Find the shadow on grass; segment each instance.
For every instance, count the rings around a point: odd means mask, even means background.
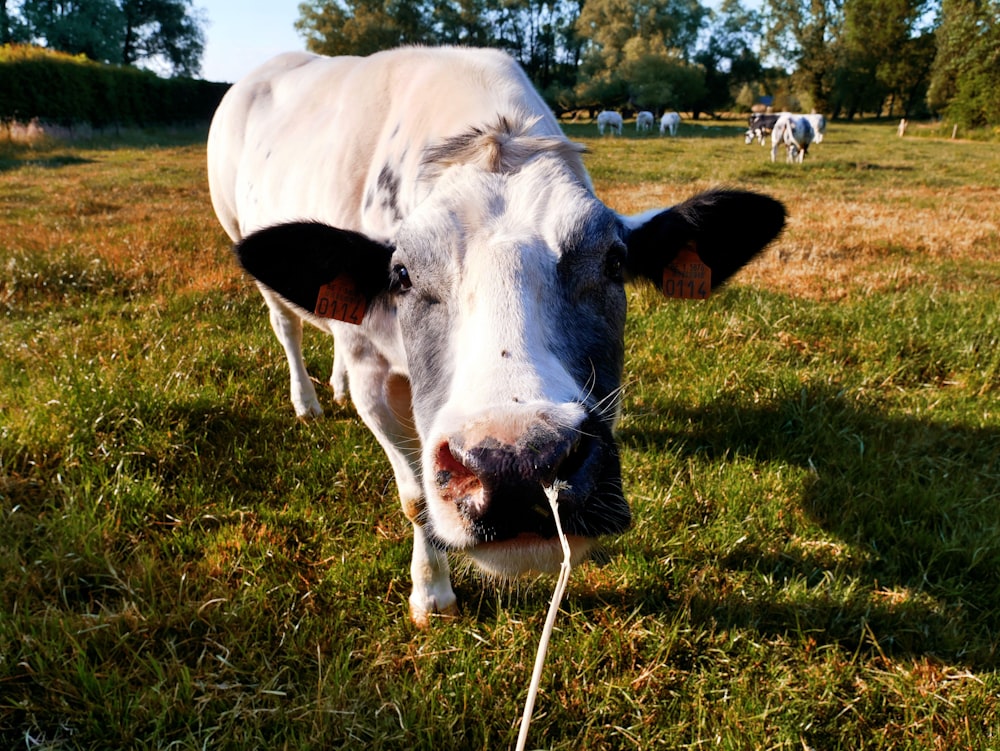
[[[717,565],[727,571],[748,573],[779,584],[748,592],[708,585],[686,603],[693,617],[711,619],[723,626],[748,626],[768,633],[807,632],[846,648],[942,655],[980,665],[998,663],[996,610],[1000,590],[1000,427],[977,428],[887,415],[874,406],[869,410],[824,387],[805,387],[800,394],[749,407],[736,396],[722,396],[705,409],[671,404],[665,407],[680,430],[656,432],[634,427],[622,432],[623,447],[671,454],[685,459],[738,457],[762,464],[795,465],[808,471],[799,503],[806,516],[856,552],[844,559],[808,549],[749,539],[720,554]],[[643,607],[677,608],[676,595],[661,591],[631,593]],[[800,597],[777,593],[782,581],[800,581],[808,595]]]
[[[125,128],[74,139],[64,140],[48,137],[33,143],[8,142],[0,143],[0,173],[31,167],[50,169],[93,163],[95,159],[79,156],[73,153],[83,151],[112,151],[120,149],[156,149],[202,145],[207,141],[208,124],[188,126],[151,128]]]
[[[70,166],[93,163],[94,160],[66,154],[60,154],[44,155],[26,151],[15,155],[8,152],[0,151],[0,173],[31,167],[36,167],[46,169],[57,169]]]

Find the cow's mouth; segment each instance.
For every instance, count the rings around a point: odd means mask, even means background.
[[[565,556],[559,538],[545,538],[535,534],[522,534],[512,539],[501,542],[482,543],[463,551],[475,564],[480,570],[489,575],[500,578],[523,576],[533,574],[558,572]],[[571,552],[570,563],[575,566],[586,559],[596,543],[594,538],[575,535],[566,535]]]
[[[435,489],[449,520],[462,530],[450,536],[431,525],[427,531],[443,548],[467,552],[480,567],[491,573],[507,576],[531,572],[557,570],[562,557],[555,520],[544,488],[555,485],[559,488],[558,503],[562,527],[570,541],[575,563],[585,558],[596,537],[620,533],[630,524],[630,511],[622,493],[618,448],[606,425],[597,420],[588,420],[574,429],[558,428],[546,423],[537,424],[508,444],[487,437],[468,449],[457,439],[440,442],[434,455]]]

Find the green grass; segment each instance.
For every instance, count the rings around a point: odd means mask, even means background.
[[[630,291],[625,402],[620,437],[635,526],[573,575],[551,648],[528,745],[556,749],[986,749],[1000,747],[1000,307],[1000,148],[995,144],[895,137],[893,126],[835,124],[802,166],[779,163],[716,123],[686,124],[681,138],[597,138],[588,125],[567,126],[590,149],[587,160],[599,193],[619,211],[637,212],[720,182],[770,191],[790,207],[790,227],[765,257],[705,303],[665,302],[649,288]],[[200,137],[174,136],[68,146],[4,147],[0,164],[0,748],[258,748],[493,749],[513,746],[552,581],[497,587],[455,561],[462,617],[418,632],[407,620],[409,529],[396,500],[389,464],[350,408],[338,408],[325,390],[326,418],[307,425],[295,421],[288,399],[286,366],[256,290],[237,272],[208,201]],[[321,381],[331,365],[332,343],[313,332],[306,337],[307,364]]]

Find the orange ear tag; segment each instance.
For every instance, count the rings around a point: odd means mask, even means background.
[[[367,305],[366,297],[361,293],[352,279],[345,275],[341,275],[320,287],[314,311],[317,316],[341,321],[354,324],[361,324]]]
[[[672,263],[664,268],[661,289],[663,295],[668,298],[683,299],[704,299],[708,297],[711,291],[711,269],[703,263],[692,244],[681,250]]]

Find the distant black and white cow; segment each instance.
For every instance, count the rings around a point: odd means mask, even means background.
[[[608,127],[612,133],[622,134],[623,120],[621,114],[615,111],[606,110],[599,113],[597,119],[597,123],[599,132],[602,136]]]
[[[745,144],[750,145],[754,140],[758,140],[761,145],[765,145],[766,139],[773,129],[780,116],[779,114],[768,114],[754,113],[749,116],[748,123],[748,129],[745,135]]]
[[[676,112],[665,112],[661,118],[660,123],[660,133],[662,136],[665,132],[669,131],[670,136],[676,136],[681,120],[680,115]]]
[[[288,53],[266,63],[230,89],[214,117],[207,146],[212,203],[243,267],[256,279],[291,367],[292,401],[300,417],[322,412],[301,357],[302,320],[332,334],[349,380],[354,405],[390,458],[404,511],[413,524],[411,618],[419,624],[456,609],[447,553],[465,553],[483,570],[502,577],[558,568],[563,555],[545,490],[558,489],[558,506],[575,562],[582,561],[600,536],[619,533],[630,525],[614,431],[619,416],[626,308],[625,281],[648,279],[661,286],[720,284],[778,235],[784,223],[784,207],[766,196],[728,189],[702,193],[676,206],[631,217],[619,215],[596,198],[577,145],[565,139],[556,120],[515,61],[498,51],[451,48],[403,48],[366,57],[325,58],[304,53]],[[677,282],[676,272],[699,256],[703,277]]]
[[[637,132],[647,132],[651,130],[654,122],[654,117],[652,112],[646,111],[641,111],[637,113],[636,122],[636,126]]]
[[[775,163],[777,151],[780,145],[784,145],[787,151],[786,162],[791,163],[802,163],[814,136],[814,132],[810,121],[806,116],[783,113],[775,124],[771,134],[772,143],[771,154],[771,161]]]

